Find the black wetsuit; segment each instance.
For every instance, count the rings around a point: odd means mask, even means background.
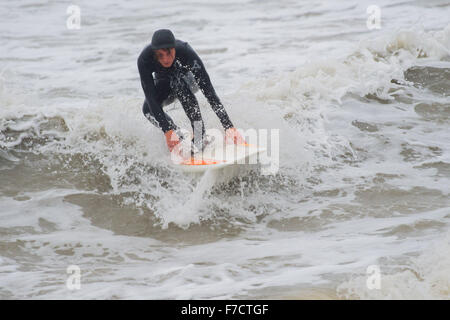
[[[172,119],[163,111],[162,107],[175,99],[179,100],[189,119],[194,131],[194,123],[198,120],[201,124],[201,131],[203,136],[205,130],[198,102],[194,94],[191,89],[192,84],[189,83],[189,74],[193,75],[198,86],[203,93],[225,129],[234,127],[226,112],[212,85],[208,74],[201,60],[188,43],[176,39],[175,46],[176,53],[174,62],[171,67],[165,68],[159,63],[154,55],[154,50],[150,44],[143,50],[138,59],[138,67],[140,75],[142,87],[145,94],[145,101],[143,107],[144,115],[153,123],[161,128],[165,134],[166,131],[178,129]]]

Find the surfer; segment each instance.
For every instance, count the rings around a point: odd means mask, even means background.
[[[178,99],[191,123],[194,134],[193,144],[196,150],[202,150],[208,141],[205,135],[205,129],[198,102],[194,93],[200,89],[216,114],[225,130],[226,143],[245,144],[244,139],[233,125],[224,107],[216,93],[201,59],[188,43],[174,38],[172,31],[165,29],[154,31],[151,43],[143,49],[137,61],[142,87],[145,94],[145,100],[143,106],[143,113],[150,122],[161,129],[164,133],[168,147],[171,152],[180,142],[183,137],[178,128],[171,117],[162,108]]]

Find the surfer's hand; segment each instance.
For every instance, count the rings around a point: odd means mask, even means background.
[[[172,152],[176,145],[177,146],[180,142],[180,140],[178,136],[174,131],[175,130],[168,130],[170,131],[165,132],[166,142],[168,146],[170,152]]]
[[[230,128],[225,131],[226,139],[226,143],[233,144],[246,144],[246,142],[243,138],[239,132],[236,128],[232,127],[233,128]]]

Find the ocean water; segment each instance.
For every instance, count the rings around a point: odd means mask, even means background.
[[[80,29],[70,29],[66,24],[71,15],[67,1],[1,1],[0,7],[0,299],[449,299],[450,295],[450,2],[446,1],[174,1],[75,1],[80,11]],[[169,27],[177,38],[189,42],[203,59],[217,92],[237,128],[279,129],[279,171],[265,176],[256,168],[243,168],[202,175],[186,175],[171,167],[162,133],[146,120],[141,111],[143,96],[135,61],[155,30]],[[197,94],[208,128],[220,128],[220,123],[201,94]],[[167,108],[177,123],[187,128],[189,124],[179,102]],[[378,6],[379,28],[373,28],[371,4]],[[71,286],[74,274],[71,265],[79,271],[80,288]]]

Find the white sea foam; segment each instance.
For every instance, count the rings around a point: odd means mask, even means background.
[[[449,258],[450,250],[450,240],[448,235],[434,242],[420,254],[396,265],[392,266],[387,270],[380,269],[380,283],[379,288],[372,288],[367,286],[368,275],[362,276],[355,276],[351,279],[339,285],[337,291],[341,298],[352,299],[412,299],[416,300],[425,299],[448,299],[450,296],[450,279],[448,271],[450,267],[450,262]]]

